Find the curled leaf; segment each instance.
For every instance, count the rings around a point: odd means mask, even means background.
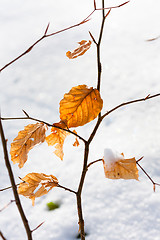
[[[72,52],[68,51],[66,54],[66,55],[69,59],[73,59],[78,57],[79,56],[83,55],[91,46],[92,43],[89,39],[88,43],[86,40],[82,40],[81,42],[78,42],[80,46],[77,48]]]
[[[43,173],[29,173],[21,180],[24,182],[20,183],[20,184],[18,188],[18,193],[32,200],[32,205],[34,205],[35,198],[40,197],[46,194],[54,187],[58,186],[58,180],[55,176],[51,175],[47,175]]]
[[[56,127],[52,127],[51,130],[52,133],[48,136],[46,138],[46,142],[47,142],[49,146],[54,146],[55,144],[55,149],[57,149],[53,152],[62,160],[63,160],[64,153],[63,152],[63,147],[64,141],[67,135],[68,135],[70,134],[62,129],[55,128],[57,127],[66,128],[66,125],[62,122],[60,122],[53,125]]]
[[[79,142],[77,136],[73,145],[74,147],[78,147],[79,146]],[[74,130],[72,131],[76,134],[78,133]]]
[[[46,125],[42,123],[38,123],[34,124],[30,124],[26,126],[25,126],[24,130],[23,130],[19,132],[17,137],[15,138],[11,144],[11,148],[10,152],[11,156],[11,160],[12,160],[14,164],[17,163],[19,163],[19,167],[22,168],[24,164],[27,160],[28,156],[28,152],[36,145],[41,143],[45,141],[45,134],[47,129],[48,129]]]
[[[60,102],[60,119],[65,123],[68,128],[82,126],[96,118],[100,112],[102,108],[103,104],[103,100],[101,99],[99,91],[97,89],[93,89],[93,87],[89,88],[85,85],[78,85],[80,86],[73,87],[69,92],[64,95],[64,97]]]
[[[103,161],[104,170],[106,178],[113,179],[134,179],[138,180],[138,171],[135,158],[125,159],[123,153],[120,154],[114,153],[109,149],[106,149],[105,155]]]

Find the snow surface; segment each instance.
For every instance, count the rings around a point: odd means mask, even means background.
[[[96,12],[89,22],[84,25],[43,40],[28,54],[3,71],[0,75],[0,105],[2,117],[18,117],[23,116],[22,108],[33,117],[52,123],[59,121],[59,101],[63,98],[63,94],[67,92],[74,86],[81,84],[95,87],[97,81],[96,48],[94,44],[84,56],[71,61],[64,55],[68,50],[72,51],[77,46],[77,42],[89,39],[89,30],[97,40],[101,21],[101,12]],[[103,113],[123,102],[160,92],[160,39],[150,42],[145,40],[160,35],[160,0],[132,0],[126,6],[112,10],[106,21],[101,53],[103,72],[101,90],[101,95],[104,101]],[[90,167],[87,175],[83,192],[83,207],[87,240],[160,240],[160,188],[156,186],[156,193],[152,189],[152,184],[140,169],[140,181],[111,180],[104,178],[103,164],[99,162]],[[141,164],[155,181],[160,183],[160,98],[155,98],[145,102],[137,103],[121,108],[112,113],[104,119],[98,132],[90,147],[89,162],[102,158],[105,148],[117,149],[118,152],[123,152],[127,158],[135,157],[137,159],[144,156]],[[0,0],[0,17],[1,40],[0,49],[0,67],[4,65],[24,51],[44,33],[46,26],[50,22],[49,32],[56,31],[82,21],[93,9],[93,0],[87,0],[77,1],[73,0],[63,1],[36,0],[32,1],[10,0]],[[78,230],[78,222],[75,195],[59,188],[55,188],[46,195],[36,200],[33,208],[31,200],[21,197],[23,206],[32,230],[41,223],[45,222],[33,235],[34,240],[74,240]],[[54,149],[45,143],[31,150],[28,160],[23,169],[18,169],[17,165],[12,165],[16,181],[20,182],[18,176],[23,177],[30,172],[41,172],[55,175],[61,185],[77,190],[83,163],[83,143],[77,148],[73,148],[74,137],[68,136],[64,146],[65,157],[63,163],[53,153]],[[8,240],[23,240],[27,239],[16,205],[13,203],[0,213],[0,229]],[[19,131],[33,121],[16,120],[18,121],[4,121],[3,124],[8,142],[8,147]],[[1,147],[0,152],[0,189],[11,185],[8,176],[4,161]],[[11,190],[0,192],[0,209],[4,207],[9,201],[14,199]],[[95,121],[77,129],[78,134],[87,139],[93,129]],[[47,211],[46,204],[51,201],[60,201],[62,206],[54,211]],[[108,0],[105,6],[112,6],[124,2],[119,0],[114,1]],[[99,8],[102,1],[97,1]]]

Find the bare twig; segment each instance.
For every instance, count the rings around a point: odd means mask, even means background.
[[[124,106],[134,103],[145,101],[150,99],[153,98],[160,96],[160,93],[153,95],[148,95],[147,97],[143,98],[137,99],[130,101],[122,103],[119,105],[110,110],[106,113],[103,115],[102,115],[101,119],[102,119],[108,115],[112,112]]]
[[[12,188],[12,186],[7,187],[2,189],[0,189],[0,191],[4,191]],[[19,186],[19,184],[16,184],[16,186]]]
[[[159,36],[149,39],[145,40],[148,41],[154,41],[160,38],[160,34]]]
[[[59,184],[58,183],[57,187],[61,188],[67,191],[71,192],[75,194],[77,194],[77,192],[69,188],[63,186]]]
[[[157,186],[155,185],[160,186],[160,184],[155,182],[144,169],[139,163],[140,159],[141,161],[143,157],[142,157],[136,161],[136,163],[144,173],[152,183],[153,185],[153,189],[155,193],[155,188]]]
[[[31,117],[30,117],[28,113],[25,112],[27,111],[22,110],[26,116],[27,117],[13,117],[9,118],[5,117],[7,118],[0,117],[1,120],[32,120],[38,122],[43,123],[49,127],[53,127],[53,126],[58,129],[64,130],[64,131],[68,132],[77,137],[84,142],[86,142],[86,140],[82,137],[73,131],[72,131],[69,129],[65,129],[58,126],[56,126],[53,124],[51,124],[42,120]]]
[[[86,18],[86,20],[79,23],[63,29],[53,33],[49,34],[47,34],[48,29],[49,27],[49,23],[46,28],[43,36],[41,37],[35,42],[25,51],[17,57],[8,63],[0,69],[0,73],[1,72],[6,68],[22,57],[31,51],[35,45],[36,45],[44,39],[48,37],[51,37],[52,36],[68,30],[81,25],[82,24],[86,23],[88,21]]]
[[[51,34],[47,34],[49,26],[49,22],[48,24],[42,37],[41,37],[35,42],[25,51],[17,57],[16,58],[12,60],[1,68],[0,71],[1,72],[6,68],[12,64],[25,55],[31,51],[35,45],[36,45],[44,39],[48,37],[50,37],[63,32],[79,26],[89,21],[90,20],[89,17],[97,10],[103,10],[101,9],[96,9],[96,5],[94,0],[94,10],[82,21],[78,23],[63,29],[52,33]],[[128,3],[129,1],[126,2],[120,5],[112,7],[106,8],[104,9],[109,9],[116,8],[120,7]]]
[[[14,200],[9,200],[11,201],[7,204],[1,209],[0,208],[0,212],[1,212],[5,209],[11,204],[16,201]]]
[[[83,187],[86,174],[87,170],[87,166],[89,151],[89,143],[87,142],[86,141],[85,146],[84,155],[83,168],[79,184],[78,190],[76,195],[77,199],[77,206],[79,221],[79,229],[81,237],[81,240],[85,240],[84,222],[83,216],[82,205],[82,201],[81,196]]]
[[[87,169],[92,165],[98,162],[102,162],[103,160],[104,159],[100,159],[96,160],[92,162],[87,165]]]
[[[37,226],[37,227],[32,230],[33,233],[35,231],[43,225],[45,221],[44,221]]]
[[[0,230],[0,236],[3,240],[7,240],[4,236],[2,232]]]
[[[4,134],[2,123],[0,118],[0,132],[3,148],[5,162],[8,172],[12,187],[12,188],[16,203],[18,209],[23,223],[28,237],[28,240],[32,240],[32,234],[29,226],[28,221],[23,210],[20,200],[17,190],[17,188],[15,182],[14,177],[11,166],[9,160],[7,148],[6,141]]]

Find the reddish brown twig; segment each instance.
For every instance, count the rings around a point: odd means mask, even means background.
[[[6,167],[8,171],[8,173],[12,187],[13,192],[17,207],[21,217],[23,223],[28,237],[28,240],[32,240],[32,233],[29,226],[28,221],[26,217],[23,209],[21,203],[17,190],[17,188],[15,182],[14,177],[11,166],[9,161],[9,157],[8,154],[6,141],[4,133],[2,123],[0,118],[0,132],[2,143],[3,148],[4,156]]]
[[[122,103],[119,105],[110,110],[106,113],[103,115],[102,115],[101,119],[102,119],[114,111],[124,106],[135,103],[145,101],[150,99],[153,98],[160,96],[160,93],[156,93],[158,94],[150,95],[150,94],[143,98],[137,99]]]
[[[94,3],[94,10],[82,21],[78,23],[68,27],[52,33],[51,34],[47,34],[49,27],[49,22],[48,24],[42,37],[41,37],[35,42],[25,51],[17,57],[16,58],[12,60],[1,68],[0,71],[1,72],[6,68],[12,64],[25,55],[31,51],[35,45],[36,45],[44,39],[48,37],[50,37],[63,32],[79,26],[89,21],[90,20],[89,17],[97,10],[103,10],[101,9],[97,9],[96,7],[95,0]],[[105,9],[109,9],[116,8],[123,6],[129,2],[129,1],[126,2],[120,5],[112,7],[105,8]]]
[[[159,36],[149,39],[145,40],[148,41],[154,41],[160,38],[160,34]]]
[[[7,208],[8,206],[14,202],[16,201],[14,200],[12,200],[7,204],[1,209],[0,208],[0,212],[1,212]]]
[[[42,123],[46,124],[48,127],[53,127],[53,124],[51,124],[42,120],[31,117],[30,117],[28,113],[25,112],[27,111],[22,110],[26,116],[27,117],[13,117],[9,118],[5,117],[7,118],[0,117],[1,120],[31,120]],[[73,131],[72,131],[69,129],[65,129],[58,126],[54,126],[54,127],[65,131],[68,132],[77,137],[84,142],[86,142],[86,140],[82,137]]]
[[[37,226],[37,227],[32,230],[33,233],[35,231],[43,225],[45,221],[44,221]]]
[[[156,185],[159,186],[160,186],[160,184],[155,182],[144,169],[139,163],[139,161],[141,161],[143,157],[142,157],[136,161],[136,163],[139,167],[144,173],[152,183],[153,185],[153,189],[155,193],[155,189]]]

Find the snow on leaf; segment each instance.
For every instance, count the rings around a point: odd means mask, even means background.
[[[104,157],[103,162],[104,170],[106,178],[113,179],[134,179],[138,180],[138,170],[136,164],[136,160],[135,158],[125,159],[123,153],[119,154],[112,152],[113,151],[109,149],[105,149]]]
[[[55,176],[51,175],[47,175],[42,173],[30,173],[20,180],[24,181],[21,183],[20,184],[18,188],[18,193],[32,200],[32,205],[34,205],[35,198],[40,197],[48,193],[52,188],[57,186],[58,184],[58,180]]]
[[[36,145],[41,143],[45,141],[45,133],[47,129],[48,129],[46,125],[42,123],[38,123],[34,124],[30,124],[26,126],[25,126],[24,130],[23,130],[19,132],[17,137],[15,138],[11,144],[11,148],[10,152],[11,156],[11,160],[12,160],[14,164],[17,163],[19,163],[19,168],[22,168],[24,164],[27,160],[28,156],[28,152]]]
[[[68,51],[66,54],[66,55],[69,59],[73,59],[78,57],[79,56],[83,55],[91,46],[92,43],[89,39],[88,43],[86,40],[82,40],[81,42],[78,42],[80,46],[77,48],[72,52]]]
[[[85,85],[78,85],[80,86],[73,87],[69,92],[64,95],[64,97],[60,102],[60,119],[65,123],[68,128],[82,126],[96,118],[100,112],[102,108],[103,104],[103,100],[101,99],[99,91],[97,89],[93,89],[93,87],[89,88]]]
[[[56,126],[54,127],[52,127],[51,130],[52,133],[48,136],[46,138],[46,142],[47,142],[49,146],[54,146],[55,144],[55,149],[57,149],[53,152],[62,160],[63,160],[64,153],[63,152],[63,147],[64,141],[67,135],[68,135],[70,134],[62,129],[60,129],[56,128],[56,127],[65,128],[66,128],[66,125],[62,122],[58,122],[60,123],[56,123],[52,126]]]

